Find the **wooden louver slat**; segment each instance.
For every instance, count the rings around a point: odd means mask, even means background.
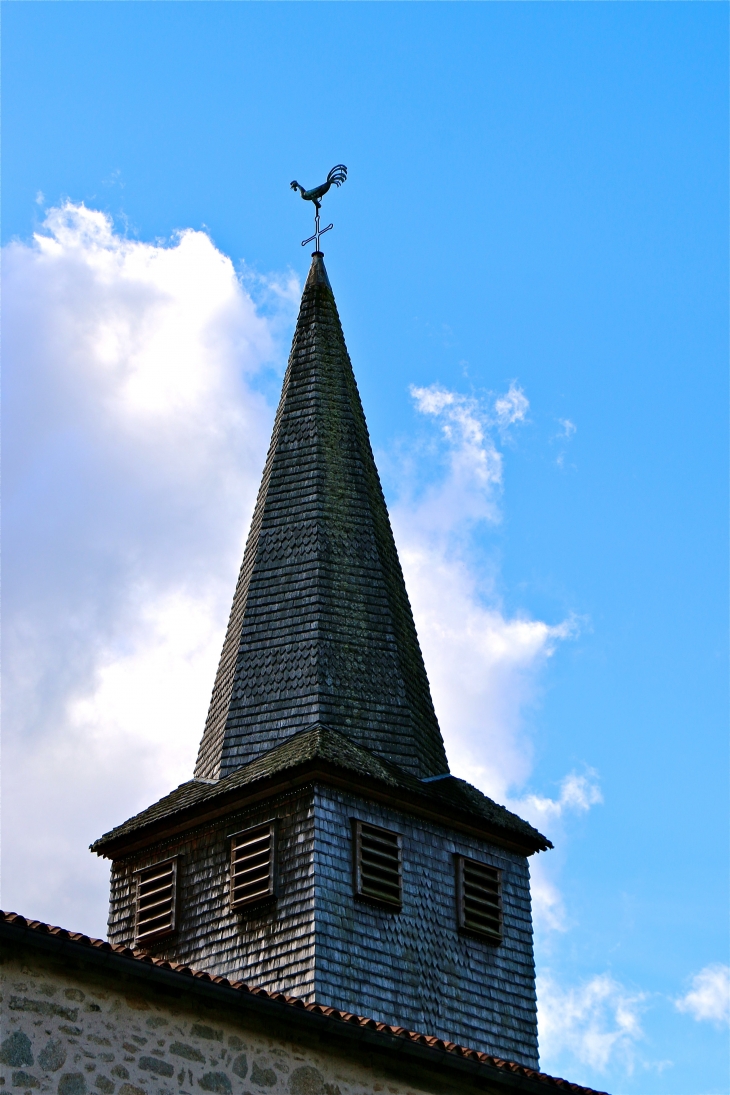
[[[367,824],[359,821],[355,821],[355,891],[358,896],[374,903],[400,908],[402,902],[401,885],[401,839],[399,835]]]
[[[137,880],[137,903],[136,936],[137,942],[148,942],[171,933],[175,930],[177,861],[172,859],[136,872]]]
[[[494,942],[502,942],[502,932],[501,871],[497,868],[457,855],[457,897],[459,920],[459,926],[464,930],[487,938]]]
[[[233,837],[231,845],[231,906],[237,907],[272,898],[274,894],[274,824],[270,823],[246,831]]]

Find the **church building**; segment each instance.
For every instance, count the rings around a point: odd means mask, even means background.
[[[0,945],[23,960],[35,990],[11,994],[0,1057],[15,1087],[37,1087],[63,1095],[191,1095],[198,1091],[327,1095],[373,1092],[543,1092],[550,1086],[585,1093],[589,1090],[540,1073],[528,858],[552,846],[534,827],[450,772],[357,387],[321,251],[315,251],[304,290],[293,344],[193,778],[91,845],[112,863],[108,943],[7,914],[0,915]]]

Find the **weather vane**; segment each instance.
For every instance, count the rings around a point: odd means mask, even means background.
[[[290,183],[292,190],[299,190],[303,199],[313,202],[316,208],[315,219],[315,233],[300,244],[305,246],[315,240],[316,252],[320,251],[320,236],[334,227],[332,223],[320,230],[320,217],[321,199],[329,190],[333,183],[338,187],[347,179],[347,169],[345,165],[339,164],[330,170],[326,182],[310,190],[306,190],[295,180]]]

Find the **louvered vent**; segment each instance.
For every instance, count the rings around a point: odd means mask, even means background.
[[[238,907],[274,897],[274,860],[275,830],[272,822],[232,836],[231,878],[231,906]]]
[[[378,904],[400,908],[402,902],[401,895],[401,837],[397,834],[358,821],[354,821],[355,847],[355,891],[359,897]]]
[[[177,859],[172,859],[141,870],[137,872],[137,915],[136,940],[140,943],[147,943],[156,938],[170,934],[175,930],[177,866]]]
[[[494,942],[501,942],[502,933],[501,870],[457,855],[457,893],[459,912],[459,926],[466,931],[488,938]]]

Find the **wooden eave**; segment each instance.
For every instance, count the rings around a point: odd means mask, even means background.
[[[472,836],[484,839],[515,853],[527,856],[554,847],[550,841],[539,842],[519,833],[496,825],[487,819],[434,800],[401,787],[395,788],[371,777],[352,773],[320,758],[313,758],[296,767],[229,790],[149,823],[141,828],[96,842],[91,849],[99,856],[113,860],[123,858],[160,841],[169,839],[270,798],[295,791],[311,784],[319,783],[355,794]]]

